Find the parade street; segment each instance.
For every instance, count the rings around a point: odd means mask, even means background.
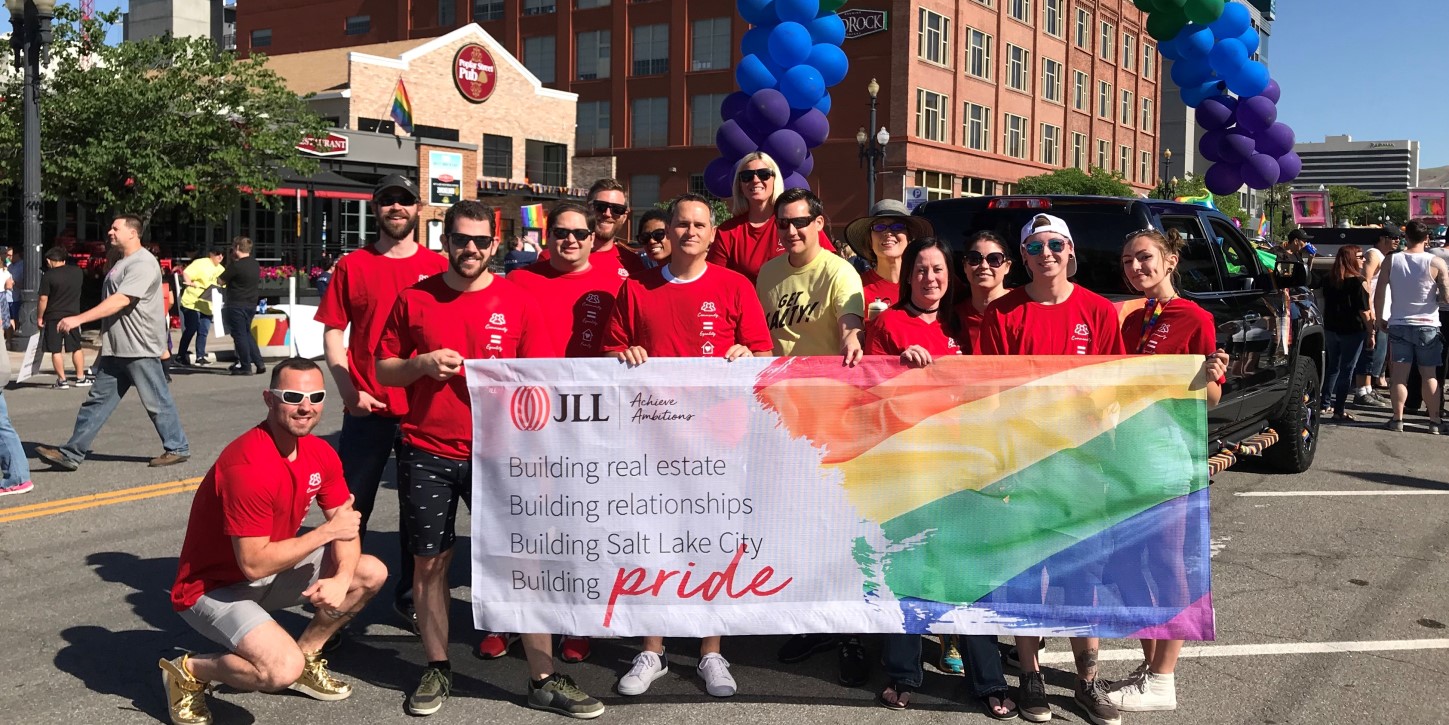
[[[1177,712],[1123,714],[1125,723],[1368,723],[1440,721],[1449,706],[1449,506],[1449,440],[1423,434],[1422,418],[1410,417],[1405,434],[1382,431],[1383,414],[1359,412],[1359,427],[1323,427],[1316,464],[1303,476],[1272,475],[1247,463],[1219,477],[1212,488],[1213,581],[1219,640],[1188,645],[1177,673]],[[126,400],[96,442],[94,455],[75,473],[55,472],[34,458],[34,493],[0,499],[0,612],[0,668],[11,674],[0,696],[0,720],[16,723],[155,723],[168,719],[157,661],[181,648],[204,651],[216,649],[185,626],[167,601],[194,488],[225,444],[264,416],[262,377],[230,377],[219,367],[178,371],[173,388],[193,453],[189,463],[162,469],[145,466],[161,447],[138,401]],[[611,688],[638,649],[635,640],[596,640],[590,661],[558,666],[610,707],[599,722],[664,723],[986,722],[959,678],[940,674],[930,664],[922,695],[904,712],[890,712],[874,703],[885,676],[877,671],[867,686],[850,690],[837,684],[834,650],[796,666],[774,661],[782,637],[737,637],[723,643],[740,690],[732,700],[714,701],[693,674],[695,643],[669,641],[673,671],[641,698],[620,698]],[[402,702],[425,664],[420,641],[400,628],[389,604],[390,584],[359,620],[359,632],[327,657],[336,676],[354,682],[355,695],[342,702],[320,702],[295,694],[243,694],[221,689],[210,700],[218,723],[377,723],[406,721]],[[435,722],[559,723],[561,716],[529,710],[524,703],[526,669],[520,650],[492,663],[474,659],[467,586],[454,588],[452,661],[456,678],[452,701]],[[65,442],[85,391],[22,387],[5,393],[11,417],[27,447]],[[1071,699],[1071,662],[1066,640],[1052,639],[1042,657],[1055,715],[1062,722],[1084,721]],[[391,565],[396,555],[396,499],[384,492],[365,548]],[[1102,672],[1108,678],[1123,677],[1142,658],[1135,641],[1103,640]],[[343,410],[334,396],[316,433],[335,441]],[[467,583],[467,556],[455,559],[453,582]],[[278,620],[296,632],[307,615],[284,613]],[[878,662],[879,642],[867,639],[871,662]]]

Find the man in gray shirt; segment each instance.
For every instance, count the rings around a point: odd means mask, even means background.
[[[36,455],[59,470],[75,471],[90,452],[93,440],[128,390],[135,388],[163,443],[163,454],[149,461],[152,467],[175,465],[189,460],[189,445],[166,381],[160,357],[165,348],[166,311],[161,288],[162,276],[158,260],[141,246],[142,221],[132,214],[116,218],[108,231],[108,242],[123,255],[104,277],[102,302],[84,313],[59,320],[57,328],[61,335],[97,319],[102,322],[102,348],[95,366],[95,382],[78,414],[72,438],[62,447],[36,446]]]

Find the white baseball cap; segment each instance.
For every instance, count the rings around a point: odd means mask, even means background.
[[[1068,255],[1067,268],[1066,273],[1068,278],[1076,275],[1078,266],[1076,257],[1074,253],[1074,243],[1071,232],[1066,222],[1059,217],[1047,214],[1036,214],[1023,227],[1020,234],[1020,242],[1023,248],[1028,238],[1037,233],[1050,232],[1058,233],[1073,243],[1072,253]],[[1030,275],[1030,265],[1024,265]]]

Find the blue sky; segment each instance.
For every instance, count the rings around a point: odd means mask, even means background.
[[[1441,0],[1280,0],[1271,40],[1270,71],[1283,89],[1279,119],[1294,128],[1300,141],[1321,141],[1325,135],[1351,134],[1357,140],[1417,139],[1421,144],[1421,167],[1449,166],[1449,68],[1445,64],[1449,30],[1449,3]],[[96,0],[100,10],[122,7],[126,0]],[[120,40],[118,28],[113,30],[112,40]]]

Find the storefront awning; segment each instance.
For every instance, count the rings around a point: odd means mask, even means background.
[[[311,192],[316,198],[369,201],[372,197],[372,187],[329,170],[321,169],[309,176],[303,176],[285,167],[280,169],[281,185],[276,189],[263,191],[265,195],[282,196],[300,196]]]

